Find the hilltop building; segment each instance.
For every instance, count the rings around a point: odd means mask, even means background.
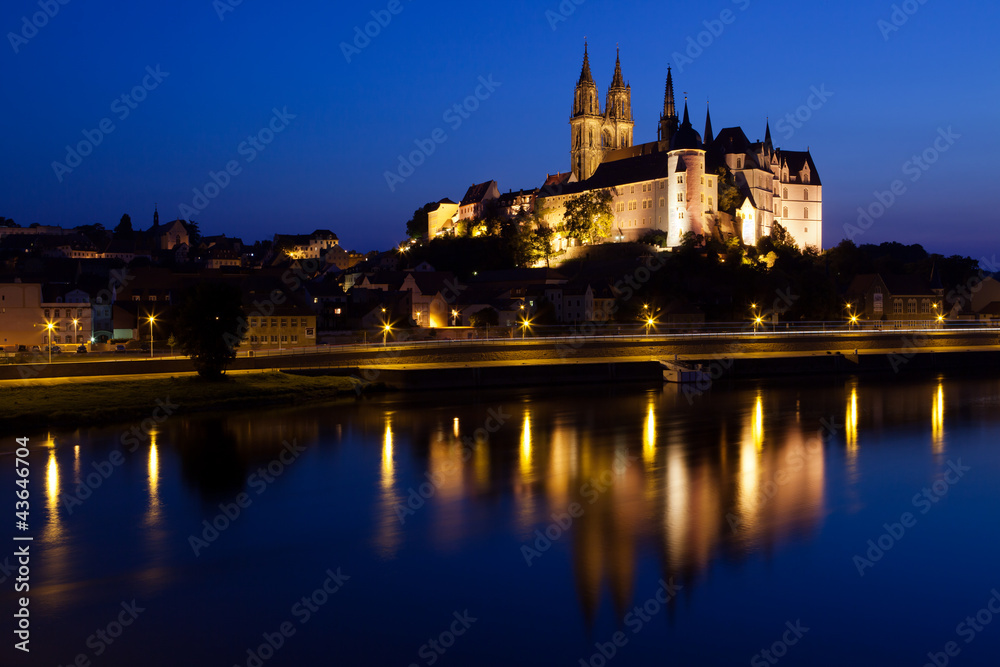
[[[822,248],[822,184],[811,153],[775,148],[768,123],[763,141],[751,142],[740,127],[725,128],[715,136],[709,110],[703,135],[693,128],[686,99],[682,119],[678,117],[672,72],[668,67],[664,104],[659,123],[657,141],[635,145],[630,85],[623,78],[620,56],[616,59],[613,77],[602,109],[586,46],[582,69],[575,89],[571,117],[571,177],[549,177],[536,198],[547,224],[557,229],[562,223],[565,204],[571,197],[601,189],[612,192],[615,223],[608,241],[636,241],[653,231],[666,234],[668,248],[678,246],[687,232],[723,240],[735,234],[747,244],[754,244],[779,223],[789,231],[800,247]],[[740,199],[734,216],[719,211],[720,180],[731,174]],[[570,245],[570,240],[556,236],[562,248]]]

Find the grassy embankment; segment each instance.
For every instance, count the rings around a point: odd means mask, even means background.
[[[307,377],[276,372],[274,373],[235,375],[218,382],[207,382],[193,376],[162,379],[65,383],[27,386],[0,386],[0,427],[33,427],[90,425],[149,417],[159,400],[178,405],[177,414],[264,406],[296,404],[333,398],[345,394],[355,395],[359,381],[345,377]]]

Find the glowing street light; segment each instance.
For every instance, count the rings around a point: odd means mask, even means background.
[[[530,320],[526,318],[522,318],[521,322],[522,326],[522,340],[524,340],[526,332],[526,330],[530,324]]]
[[[75,345],[78,339],[78,328],[79,320],[75,318],[72,321],[74,325],[74,345]]]
[[[56,327],[55,323],[51,322],[46,322],[45,329],[46,327],[47,333],[48,363],[51,365],[52,361],[51,357],[53,344],[52,343],[52,334]]]
[[[754,329],[755,333],[757,333],[758,327],[762,325],[763,321],[763,317],[759,316],[755,316],[754,325]]]
[[[387,347],[387,337],[391,330],[391,325],[387,323],[383,325],[383,347]]]
[[[655,326],[656,320],[651,316],[646,319],[645,326],[646,324],[646,335],[648,336],[651,328]]]
[[[150,314],[147,319],[148,319],[150,326],[150,358],[153,359],[153,327],[155,320],[155,314]]]
[[[457,325],[459,314],[459,312],[455,309],[453,309],[451,313],[452,314],[453,322],[453,326],[459,326]]]

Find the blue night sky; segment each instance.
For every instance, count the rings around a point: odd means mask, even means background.
[[[710,98],[714,129],[740,124],[751,140],[762,139],[768,115],[777,146],[811,150],[824,183],[824,245],[829,248],[845,237],[844,227],[898,178],[907,190],[857,241],[920,243],[933,252],[990,255],[1000,250],[993,241],[995,224],[993,156],[1000,152],[995,122],[1000,54],[995,32],[1000,10],[995,2],[907,0],[917,11],[889,33],[893,2],[853,1],[831,3],[737,0],[683,3],[582,1],[453,3],[399,0],[399,13],[348,63],[342,47],[390,1],[270,3],[245,0],[218,17],[225,0],[179,0],[141,3],[68,1],[42,28],[21,39],[23,17],[39,12],[38,0],[8,0],[0,13],[4,141],[0,214],[19,222],[70,226],[100,222],[111,229],[127,211],[137,227],[148,228],[156,201],[163,221],[182,217],[181,205],[191,206],[205,234],[240,236],[246,241],[322,227],[337,231],[345,247],[365,251],[397,243],[414,208],[446,196],[458,201],[472,182],[496,179],[502,191],[540,186],[547,173],[569,170],[569,112],[586,36],[602,101],[612,77],[616,43],[620,43],[624,76],[632,83],[636,143],[655,140],[668,63],[673,64],[677,93],[689,92],[693,119],[700,131]],[[384,175],[439,127],[447,140],[392,192]],[[115,127],[71,172],[52,167],[105,120]],[[478,90],[480,76],[501,84],[466,119],[445,113]],[[925,172],[908,165],[950,127],[959,138],[937,144],[948,148]],[[729,21],[690,62],[677,58],[725,10]],[[823,87],[832,94],[798,129],[783,120]],[[235,174],[210,202],[195,201],[194,193],[232,161]],[[282,130],[260,151],[243,142],[271,124]],[[133,110],[117,99],[145,81],[149,89]],[[274,120],[274,108],[296,117]],[[146,70],[169,73],[158,82]]]

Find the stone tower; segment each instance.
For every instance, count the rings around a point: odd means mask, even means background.
[[[573,109],[570,122],[571,126],[571,150],[572,170],[577,179],[582,181],[590,177],[601,163],[603,152],[601,145],[604,118],[601,112],[597,86],[591,74],[586,43],[585,52],[581,74],[575,92]]]
[[[606,151],[629,147],[633,145],[634,122],[631,110],[631,91],[630,84],[626,84],[622,75],[620,60],[620,53],[616,57],[615,73],[607,94],[605,109],[605,121],[602,133],[602,148]]]
[[[679,119],[677,115],[674,93],[674,89],[671,69],[668,65],[668,75],[666,85],[664,108],[660,121],[659,132],[659,141],[666,142],[668,146],[676,133],[679,125]]]

